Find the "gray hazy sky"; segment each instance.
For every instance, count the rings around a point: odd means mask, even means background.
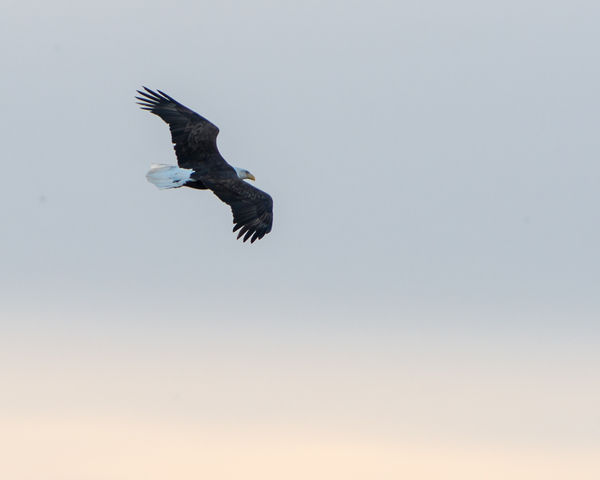
[[[59,297],[109,288],[132,295],[155,289],[181,292],[183,296],[202,293],[258,296],[272,304],[296,296],[349,298],[393,307],[400,300],[407,303],[574,308],[598,312],[599,237],[598,214],[598,117],[597,6],[591,2],[425,2],[246,2],[183,3],[139,2],[84,4],[64,2],[13,3],[2,16],[3,99],[2,104],[3,169],[2,210],[4,264],[0,279],[13,294],[47,292]],[[186,190],[158,192],[143,177],[151,162],[170,163],[174,158],[165,124],[134,107],[132,95],[141,84],[165,90],[221,127],[219,147],[229,162],[250,169],[275,200],[275,227],[271,237],[249,248],[232,241],[228,208],[206,193]]]
[[[594,370],[599,366],[600,270],[599,166],[600,4],[590,1],[453,1],[157,2],[153,1],[29,2],[3,0],[0,18],[0,137],[2,141],[0,312],[9,363],[30,351],[23,371],[6,369],[10,377],[35,379],[46,353],[53,372],[68,364],[95,365],[111,351],[123,372],[134,373],[161,362],[161,350],[177,365],[250,360],[250,378],[268,369],[269,391],[283,392],[269,413],[249,413],[239,404],[226,404],[243,419],[315,419],[329,412],[330,430],[351,428],[390,435],[429,435],[477,442],[496,437],[530,445],[538,441],[588,447],[600,442]],[[234,240],[230,210],[209,193],[187,189],[159,191],[143,178],[151,163],[175,163],[166,124],[134,105],[135,88],[159,88],[220,126],[219,149],[229,162],[255,173],[257,186],[273,195],[275,220],[272,233],[252,246]],[[73,371],[63,387],[18,390],[9,408],[46,411],[31,398],[45,397],[54,408],[79,408],[93,417],[99,409],[93,391],[83,398],[64,393],[81,372]],[[325,396],[296,402],[297,392],[276,380],[286,376],[267,364],[302,373],[307,390],[320,391],[323,370],[336,379]],[[107,395],[122,414],[152,396],[149,384],[129,396]],[[385,412],[386,420],[371,418],[353,424],[356,415],[375,409]],[[404,401],[404,411],[421,408],[422,421],[407,419],[394,408]],[[372,386],[339,380],[355,368]],[[236,379],[249,373],[228,366],[213,375]],[[450,406],[423,402],[450,392]],[[529,429],[514,415],[523,409],[534,419]],[[466,391],[446,382],[441,378],[463,378]],[[513,398],[504,414],[496,414],[502,398]],[[194,358],[194,344],[215,349]],[[340,413],[336,406],[340,397],[354,399]],[[191,401],[182,411],[200,421]],[[259,395],[249,400],[262,408],[269,401]],[[133,363],[125,351],[128,344],[138,355]],[[539,390],[522,393],[537,378]],[[208,404],[221,406],[223,397],[215,395]],[[153,404],[146,408],[165,413],[169,408]],[[184,380],[172,394],[186,389]]]

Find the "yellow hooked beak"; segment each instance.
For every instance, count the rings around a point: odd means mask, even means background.
[[[252,174],[248,172],[248,175],[247,173],[246,179],[252,180],[254,181],[256,180],[253,174]]]

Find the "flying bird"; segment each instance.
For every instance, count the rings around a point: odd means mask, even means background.
[[[138,90],[137,102],[142,108],[158,116],[169,125],[178,165],[153,164],[146,176],[147,180],[160,189],[178,188],[183,186],[199,189],[209,189],[221,200],[230,206],[233,214],[234,232],[239,231],[237,238],[243,237],[244,242],[250,239],[251,243],[262,238],[271,231],[273,218],[272,208],[273,204],[271,196],[244,181],[256,179],[248,170],[229,165],[218,151],[217,144],[218,127],[206,119],[159,90],[156,92],[144,87],[144,91]]]

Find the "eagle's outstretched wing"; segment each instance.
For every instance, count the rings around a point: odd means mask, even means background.
[[[216,126],[206,119],[159,90],[155,92],[143,86],[145,91],[137,90],[140,96],[136,97],[141,108],[149,111],[158,116],[169,125],[172,139],[177,157],[179,166],[183,168],[192,168],[197,171],[213,168],[222,162],[224,167],[228,165],[219,153],[216,141],[219,130]]]
[[[238,239],[243,236],[244,242],[250,239],[251,243],[267,234],[271,231],[273,219],[273,202],[270,195],[237,178],[233,179],[212,180],[207,178],[202,181],[211,189],[217,197],[230,206],[233,214],[234,232],[239,230]]]

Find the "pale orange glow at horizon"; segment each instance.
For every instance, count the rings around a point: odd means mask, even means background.
[[[0,398],[0,449],[5,457],[0,467],[3,476],[12,480],[115,480],[176,478],[180,480],[208,477],[212,480],[257,479],[357,479],[485,480],[503,479],[544,480],[573,478],[595,480],[600,473],[595,423],[600,387],[590,380],[599,355],[592,343],[579,342],[577,349],[559,344],[539,345],[532,356],[529,340],[438,333],[420,337],[415,330],[388,327],[363,335],[321,330],[318,337],[253,325],[204,329],[189,324],[169,333],[149,323],[143,331],[121,330],[126,314],[103,325],[103,334],[91,334],[76,323],[82,316],[72,313],[70,326],[38,336],[17,327],[43,317],[14,317],[13,339],[1,352],[0,376],[9,387]],[[101,323],[101,316],[87,318],[87,322]]]
[[[206,429],[194,423],[176,425],[147,419],[133,422],[129,418],[59,419],[32,418],[1,419],[0,448],[3,452],[2,471],[4,477],[14,480],[72,480],[93,479],[128,480],[135,478],[149,480],[209,478],[213,480],[236,480],[241,478],[261,480],[293,480],[342,478],[352,480],[372,479],[391,480],[406,478],[417,480],[493,480],[520,479],[558,480],[573,478],[580,480],[596,480],[600,471],[600,463],[596,449],[570,449],[508,448],[496,445],[477,445],[455,442],[398,442],[352,436],[341,436],[334,432],[312,432],[290,429],[266,431],[260,428]]]

